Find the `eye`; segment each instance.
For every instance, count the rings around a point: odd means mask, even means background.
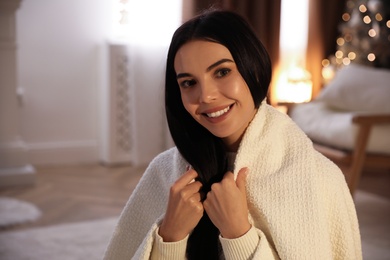
[[[184,80],[180,82],[179,83],[180,87],[184,88],[188,88],[196,84],[196,81],[192,79],[190,80]]]
[[[221,78],[225,76],[231,72],[231,70],[227,68],[223,68],[218,70],[215,72],[216,77]]]

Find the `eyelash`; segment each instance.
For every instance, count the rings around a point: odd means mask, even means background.
[[[219,78],[221,78],[227,75],[231,72],[231,69],[225,68],[224,68],[217,70],[215,73],[215,75]]]
[[[184,88],[188,88],[196,84],[196,81],[194,80],[185,80],[181,82],[180,83],[180,87]]]
[[[217,78],[222,78],[228,75],[231,71],[232,70],[227,68],[223,68],[215,71],[215,73],[214,73]],[[196,81],[192,79],[188,80],[185,80],[179,83],[180,87],[185,88],[189,88],[197,83],[196,82]]]

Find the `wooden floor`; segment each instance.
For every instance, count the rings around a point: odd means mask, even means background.
[[[31,186],[4,188],[0,188],[0,196],[4,196],[11,197],[31,202],[37,206],[44,214],[39,220],[29,224],[15,226],[7,229],[11,230],[43,226],[105,218],[119,215],[134,188],[138,182],[145,168],[146,167],[132,167],[128,166],[116,167],[106,167],[99,165],[83,165],[81,166],[49,167],[37,167],[36,181],[35,185]]]
[[[38,206],[44,214],[38,221],[29,224],[21,225],[9,228],[6,230],[12,230],[74,222],[110,217],[119,215],[132,191],[136,185],[143,172],[146,167],[116,167],[110,168],[99,165],[82,165],[82,166],[50,167],[36,167],[37,173],[36,182],[35,186],[7,188],[0,189],[0,196],[5,196],[12,197],[31,202]],[[364,173],[360,182],[359,189],[390,198],[390,171],[375,171],[371,170]]]
[[[390,199],[390,170],[385,170],[367,169],[363,174],[361,181],[360,181],[358,189],[372,193],[388,199]]]

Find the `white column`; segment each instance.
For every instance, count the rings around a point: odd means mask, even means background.
[[[21,0],[0,0],[0,187],[14,185],[20,185],[31,184],[34,182],[35,172],[34,168],[28,163],[27,152],[25,144],[19,135],[20,121],[18,100],[17,93],[17,68],[16,64],[17,56],[16,23],[16,12],[20,5]]]

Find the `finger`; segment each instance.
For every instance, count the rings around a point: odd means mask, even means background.
[[[190,193],[198,193],[202,186],[202,183],[198,181],[194,181],[196,182],[192,182],[188,184],[185,188],[186,189],[190,191]]]
[[[224,179],[230,180],[229,179],[234,181],[234,176],[233,172],[229,171],[227,172],[226,172],[223,178]]]
[[[198,175],[196,171],[192,169],[190,169],[179,178],[176,182],[176,184],[183,187],[191,182],[195,179]]]
[[[249,170],[247,167],[241,168],[237,175],[236,182],[237,187],[239,188],[241,192],[246,192],[246,180]]]
[[[199,192],[197,193],[196,193],[193,195],[192,195],[190,199],[194,201],[199,202],[202,200],[201,195]]]

